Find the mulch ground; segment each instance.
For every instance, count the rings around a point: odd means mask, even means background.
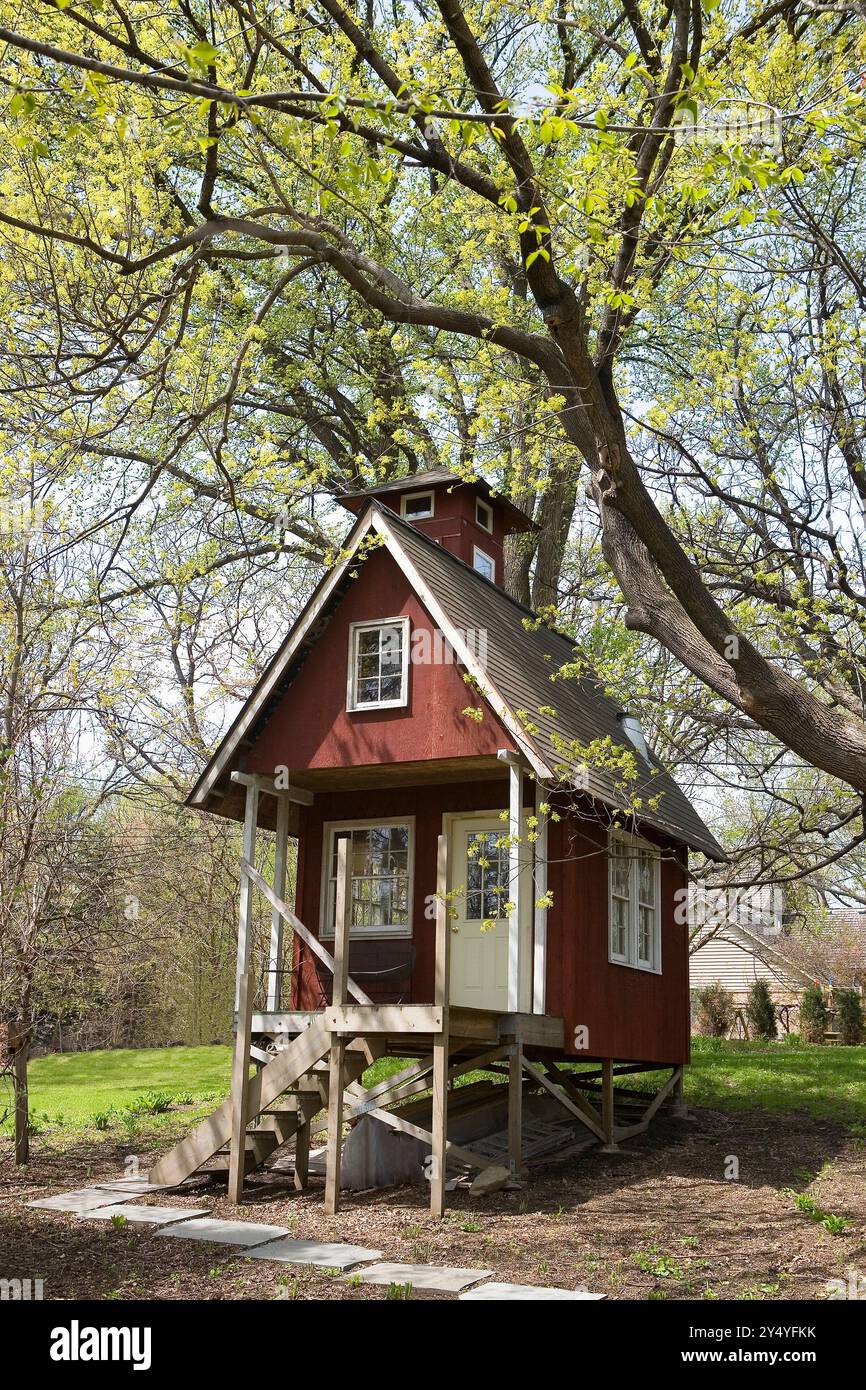
[[[224,1182],[181,1196],[146,1199],[179,1207],[210,1205],[214,1215],[280,1224],[297,1237],[349,1242],[379,1249],[387,1260],[490,1268],[499,1280],[540,1285],[583,1286],[614,1299],[823,1299],[829,1281],[853,1269],[866,1277],[866,1151],[864,1141],[833,1125],[798,1115],[726,1114],[703,1110],[682,1121],[664,1117],[616,1156],[592,1152],[534,1169],[523,1191],[480,1197],[457,1191],[444,1222],[431,1221],[422,1189],[408,1188],[345,1196],[343,1211],[328,1219],[323,1213],[323,1184],[315,1180],[308,1194],[296,1195],[283,1175],[250,1177],[242,1212],[228,1205]],[[343,1282],[335,1274],[243,1259],[234,1248],[154,1238],[154,1228],[112,1226],[25,1207],[27,1199],[122,1175],[129,1148],[108,1141],[52,1154],[36,1139],[29,1169],[16,1173],[7,1144],[0,1151],[0,1278],[43,1278],[46,1299],[376,1299],[388,1297],[387,1289]],[[796,1192],[809,1192],[820,1210],[845,1219],[846,1230],[834,1235],[793,1203]],[[450,1297],[417,1291],[414,1299]]]

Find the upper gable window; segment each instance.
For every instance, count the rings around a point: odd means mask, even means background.
[[[617,832],[609,836],[609,961],[656,973],[661,971],[660,879],[660,862],[658,850],[638,836]]]
[[[406,706],[408,698],[409,620],[406,616],[384,620],[354,623],[350,628],[347,706],[350,711],[357,710],[391,708]]]
[[[487,532],[492,534],[493,530],[493,510],[486,502],[479,498],[476,498],[476,521],[479,526]]]
[[[495,562],[491,556],[476,546],[473,549],[473,568],[491,582],[495,582]]]
[[[411,520],[430,518],[434,517],[434,495],[432,491],[410,493],[401,498],[401,515],[404,519]]]

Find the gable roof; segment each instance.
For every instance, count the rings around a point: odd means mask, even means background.
[[[764,932],[753,931],[736,922],[729,921],[718,927],[709,927],[691,953],[690,961],[694,962],[700,951],[716,942],[730,942],[751,957],[759,960],[771,970],[775,970],[804,985],[812,984],[812,978],[804,968],[784,953],[784,935],[778,937],[779,944],[771,944]]]
[[[495,491],[484,478],[478,477],[470,480],[447,468],[438,467],[388,481],[361,491],[339,495],[336,500],[351,511],[360,514],[366,504],[373,498],[427,489],[446,488],[450,492],[460,488],[472,488],[489,502],[498,504],[502,515],[506,521],[508,530],[539,530],[538,524],[507,497]]]
[[[678,786],[654,755],[646,759],[628,740],[617,717],[621,710],[596,681],[586,678],[556,679],[560,667],[574,660],[574,643],[541,623],[537,615],[377,500],[372,498],[344,544],[343,559],[323,580],[267,668],[189,795],[188,804],[202,808],[232,763],[255,738],[256,730],[289,686],[305,652],[317,639],[328,613],[351,582],[350,566],[357,566],[357,551],[367,535],[375,532],[453,648],[457,660],[477,680],[479,690],[514,739],[537,776],[546,781],[569,780],[592,797],[619,810],[625,802],[612,774],[603,769],[576,767],[567,779],[562,769],[571,759],[567,745],[573,740],[583,745],[607,737],[633,754],[639,771],[630,795],[642,798],[641,822],[716,859],[725,859],[724,852]],[[486,661],[481,665],[476,644],[466,634],[481,631],[486,635]]]

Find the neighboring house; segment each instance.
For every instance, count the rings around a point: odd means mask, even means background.
[[[469,1087],[450,1093],[445,1081],[484,1063],[507,1073],[509,1160],[522,1165],[522,1097],[543,1090],[563,1107],[569,1120],[610,1144],[645,1127],[661,1100],[678,1093],[690,1038],[687,928],[675,911],[687,883],[688,849],[722,859],[717,842],[623,711],[590,679],[556,679],[574,646],[503,589],[505,537],[534,523],[486,486],[437,470],[339,500],[357,516],[339,559],[298,618],[189,796],[192,808],[245,822],[238,967],[238,1036],[233,1100],[154,1169],[154,1181],[178,1181],[232,1139],[230,1192],[240,1194],[245,1122],[266,1111],[270,1137],[252,1129],[245,1145],[255,1162],[292,1133],[304,1140],[308,1110],[329,1099],[328,1209],[338,1200],[341,1121],[374,1112],[384,1125],[428,1143],[433,1210],[442,1210],[445,1154],[482,1169],[492,1159],[451,1137],[447,1110],[465,1110]],[[672,1068],[656,1105],[620,1124],[614,1112],[613,1065],[618,1069]],[[634,754],[641,819],[628,815],[612,772],[582,762],[579,749],[603,739]],[[250,899],[262,892],[273,912],[266,994],[253,1003],[250,991]],[[392,1094],[361,1092],[354,1078],[381,1053],[419,1059]],[[257,825],[277,831],[272,885],[254,867]],[[432,1115],[424,1128],[389,1106],[433,1086]],[[288,835],[297,838],[297,879],[293,910],[284,902]],[[598,1065],[579,1076],[556,1068],[578,1058]],[[247,1045],[266,1066],[249,1082]]]
[[[719,982],[732,994],[736,1009],[743,1015],[752,983],[759,978],[767,981],[784,1032],[796,1028],[799,1004],[804,988],[814,980],[801,966],[785,955],[786,936],[781,932],[776,932],[770,937],[758,928],[752,929],[732,922],[720,927],[711,927],[705,932],[702,944],[691,952],[689,968],[691,992]],[[742,1032],[742,1018],[736,1024],[736,1031]]]

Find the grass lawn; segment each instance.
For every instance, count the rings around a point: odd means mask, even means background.
[[[701,1038],[694,1040],[693,1061],[686,1073],[685,1096],[692,1105],[719,1110],[750,1110],[760,1107],[769,1112],[804,1112],[815,1118],[863,1126],[866,1119],[866,1047],[835,1047],[712,1040]],[[53,1131],[88,1129],[95,1115],[112,1110],[119,1113],[147,1092],[163,1092],[199,1107],[206,1102],[217,1102],[228,1090],[232,1051],[227,1045],[162,1049],[122,1050],[55,1055],[34,1059],[30,1067],[30,1107],[37,1124],[44,1123]],[[382,1058],[364,1075],[365,1084],[372,1085],[408,1064],[406,1059]],[[648,1073],[623,1079],[622,1085],[651,1091],[657,1088],[660,1074]],[[469,1073],[461,1082],[474,1080],[482,1073]]]
[[[46,1116],[53,1128],[62,1116],[62,1127],[83,1128],[94,1115],[111,1109],[122,1110],[145,1093],[157,1091],[195,1099],[221,1096],[229,1087],[232,1050],[227,1045],[162,1049],[118,1050],[57,1054],[33,1059],[29,1067],[30,1109],[38,1121]]]

